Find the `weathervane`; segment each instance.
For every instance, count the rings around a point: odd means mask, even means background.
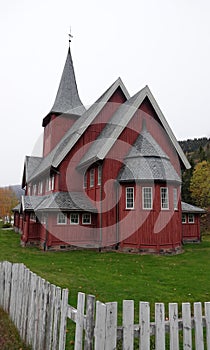
[[[69,35],[69,45],[71,42],[71,40],[73,37],[71,33],[71,25],[70,27],[70,31],[68,35]]]

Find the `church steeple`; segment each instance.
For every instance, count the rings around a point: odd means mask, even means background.
[[[68,52],[66,60],[61,79],[57,94],[55,100],[54,104],[52,108],[51,112],[58,113],[67,113],[76,115],[80,115],[79,116],[85,112],[85,109],[80,99],[78,92],[76,81],[73,64],[70,48],[70,45],[68,51]]]
[[[49,114],[44,118],[43,122],[43,126],[47,125],[49,121],[49,116],[53,114],[70,114],[76,116],[81,116],[85,112],[85,108],[80,99],[77,87],[74,69],[71,53],[70,46],[69,47],[66,60],[61,78],[59,86],[55,100],[52,108]]]

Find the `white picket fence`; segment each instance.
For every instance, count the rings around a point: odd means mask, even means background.
[[[8,313],[19,331],[22,339],[35,350],[60,350],[69,349],[66,345],[66,327],[68,318],[76,323],[75,332],[74,350],[112,350],[116,349],[131,350],[137,349],[144,350],[154,349],[159,350],[169,349],[174,350],[182,349],[187,350],[193,349],[198,350],[210,350],[210,302],[206,302],[203,309],[200,302],[194,303],[193,307],[188,303],[183,303],[179,318],[178,304],[174,303],[169,304],[167,314],[163,303],[156,303],[154,322],[151,322],[150,304],[146,302],[139,302],[139,324],[134,324],[134,300],[123,300],[122,326],[118,326],[118,306],[117,302],[103,303],[95,300],[95,296],[78,293],[77,309],[68,304],[68,290],[56,287],[33,273],[22,264],[12,264],[8,262],[0,262],[0,306]]]

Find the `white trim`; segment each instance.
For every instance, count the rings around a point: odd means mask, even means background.
[[[194,213],[188,213],[188,223],[190,224],[194,224],[195,222],[195,217]],[[192,221],[190,221],[190,215],[192,217]]]
[[[187,222],[187,215],[184,213],[182,213],[182,224],[186,224]]]
[[[178,188],[174,187],[173,190],[173,206],[175,211],[179,210],[178,209]]]
[[[79,225],[79,215],[78,213],[71,213],[70,216],[70,224],[73,225]],[[78,221],[78,222],[72,222],[72,215],[77,215]]]
[[[142,187],[142,208],[145,210],[152,210],[153,208],[153,194],[152,187],[150,186],[145,186],[147,187]],[[143,191],[147,189],[150,189],[150,195],[151,205],[150,207],[146,207],[144,206],[145,202],[144,200],[145,198],[145,191]]]
[[[67,223],[67,218],[66,214],[65,214],[61,212],[60,211],[57,215],[57,225],[66,225]],[[62,215],[63,215],[63,218],[65,218],[65,222],[59,222],[59,216]]]
[[[102,166],[100,165],[98,165],[97,178],[98,176],[97,180],[97,184],[100,185],[101,185],[102,181]]]
[[[90,170],[90,186],[91,188],[95,186],[95,169],[93,168],[91,169]]]
[[[161,210],[169,210],[169,194],[168,187],[161,187],[160,190],[160,194],[161,206]],[[163,195],[162,197],[163,189],[166,194],[166,197],[165,197],[167,200],[167,207],[164,207],[163,204]]]
[[[133,209],[134,209],[134,187],[129,187],[131,186],[125,188],[126,192],[126,207],[125,205],[126,209],[130,209],[128,210]],[[127,205],[128,195],[127,190],[129,190],[132,189],[133,203],[132,207],[128,207]]]
[[[84,213],[86,214],[82,214],[82,223],[84,225],[90,225],[91,223],[91,213]],[[84,216],[87,215],[88,215],[90,219],[90,222],[84,222],[83,219],[84,221]]]

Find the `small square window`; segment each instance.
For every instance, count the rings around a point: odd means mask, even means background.
[[[182,214],[182,223],[186,223],[186,214]]]
[[[82,224],[91,224],[91,214],[89,213],[85,214],[83,214],[82,217]]]
[[[194,223],[194,214],[190,213],[188,215],[188,223]]]
[[[57,224],[66,224],[67,222],[67,217],[64,213],[60,212],[62,213],[58,213],[57,218]]]
[[[70,216],[70,224],[79,224],[79,214],[77,213],[72,213]]]

